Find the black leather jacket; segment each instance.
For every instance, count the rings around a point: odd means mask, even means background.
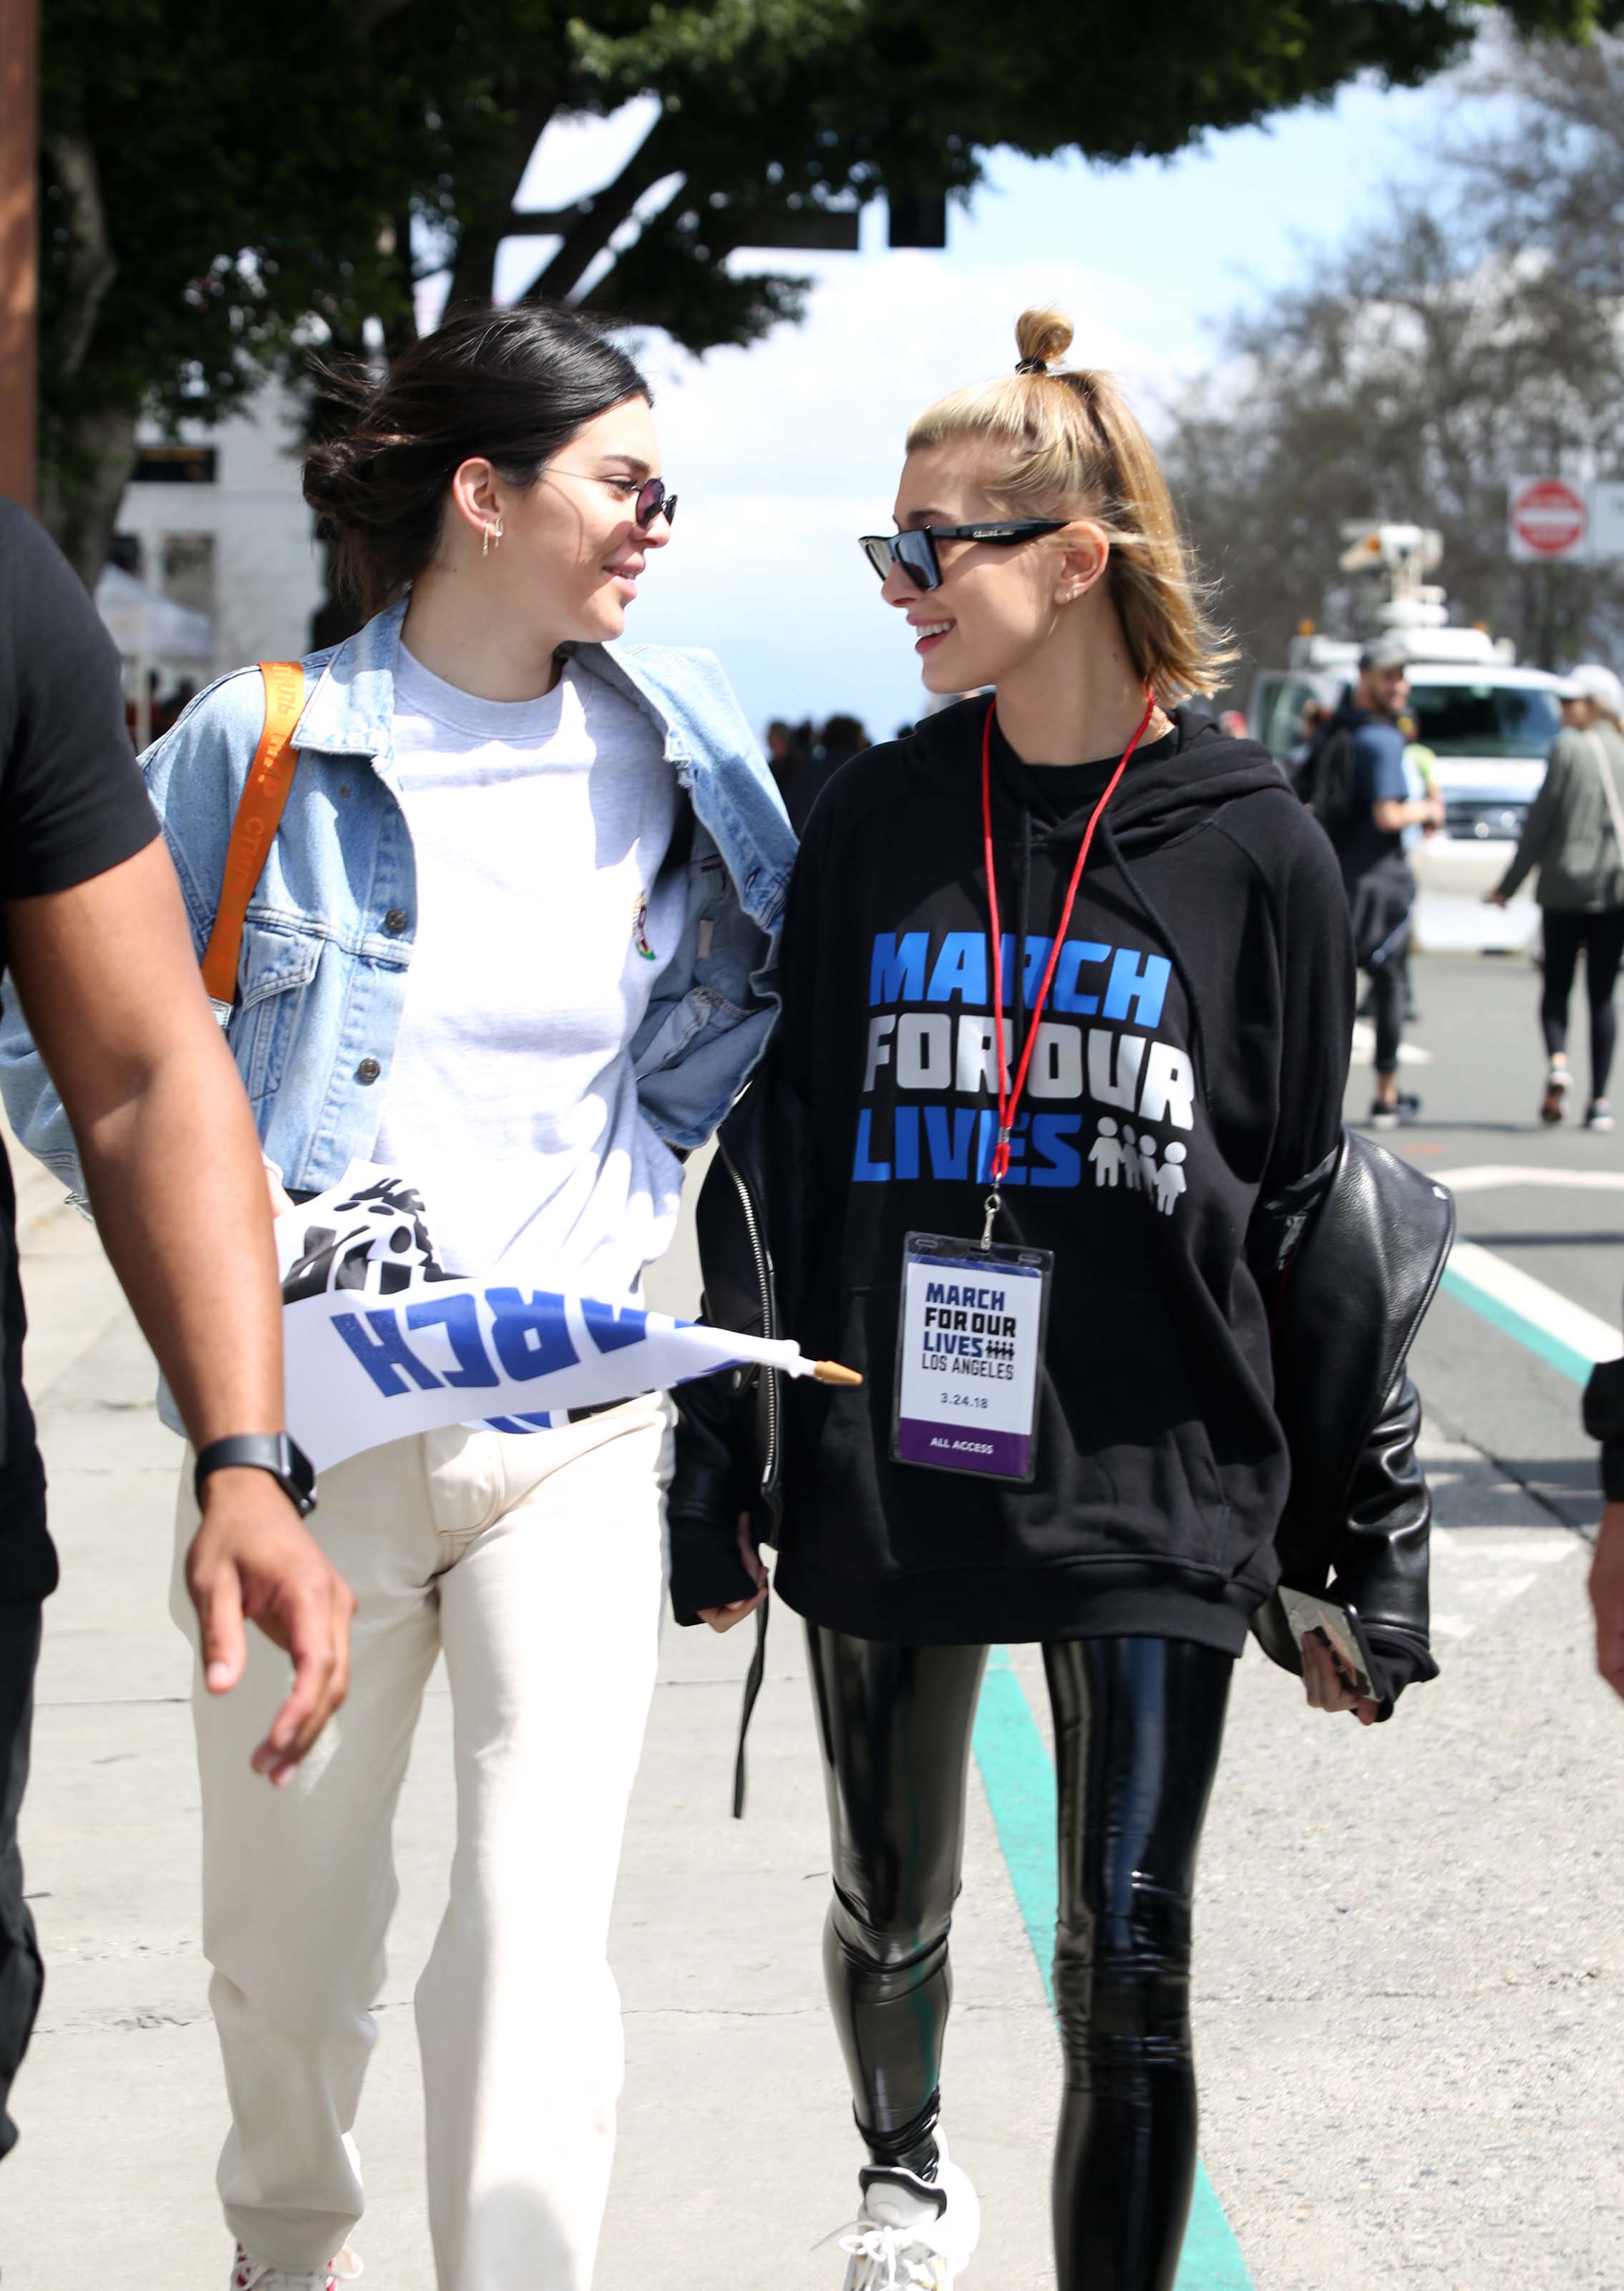
[[[1272,1295],[1276,1404],[1292,1461],[1290,1491],[1277,1536],[1284,1585],[1349,1602],[1363,1620],[1382,1676],[1384,1718],[1404,1686],[1437,1676],[1428,1643],[1428,1553],[1431,1499],[1415,1452],[1421,1406],[1404,1362],[1438,1282],[1455,1229],[1452,1195],[1360,1133],[1347,1130],[1336,1153],[1285,1199],[1260,1206],[1247,1252],[1267,1296]],[[669,1497],[673,1605],[678,1622],[695,1623],[701,1609],[750,1596],[755,1586],[738,1546],[741,1515],[757,1544],[775,1539],[781,1451],[778,1373],[733,1371],[680,1387],[676,1468]],[[797,1129],[779,1104],[774,1160],[766,1154],[772,1081],[758,1080],[724,1122],[697,1210],[708,1321],[773,1337],[784,1332],[780,1300],[795,1295],[796,1179],[782,1167]],[[1301,1661],[1276,1597],[1253,1617],[1254,1634],[1275,1661],[1299,1674]]]

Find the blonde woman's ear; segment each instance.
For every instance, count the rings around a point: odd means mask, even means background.
[[[1060,602],[1076,601],[1097,585],[1105,574],[1109,559],[1109,543],[1102,529],[1092,521],[1080,520],[1065,528],[1057,536],[1062,550],[1062,573],[1056,592]]]

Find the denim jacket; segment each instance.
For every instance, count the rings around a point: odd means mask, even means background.
[[[395,665],[405,603],[388,608],[342,645],[306,658],[308,696],[293,738],[300,757],[285,812],[247,916],[228,1038],[268,1156],[294,1193],[324,1189],[374,1146],[400,1024],[416,923],[414,856],[391,751]],[[684,931],[630,1047],[644,1113],[664,1143],[680,1152],[701,1146],[729,1108],[760,1057],[776,1017],[776,935],[796,848],[778,793],[717,661],[705,651],[586,643],[566,647],[581,667],[633,702],[655,727],[693,811]],[[200,957],[212,926],[236,808],[264,724],[263,684],[256,668],[230,673],[199,695],[143,759]],[[78,1190],[78,1160],[65,1113],[20,1017],[9,1008],[0,1024],[0,1095],[20,1142]]]

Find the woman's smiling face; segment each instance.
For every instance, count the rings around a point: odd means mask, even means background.
[[[649,552],[667,545],[671,529],[661,514],[644,530],[635,518],[639,488],[660,471],[660,452],[651,408],[646,399],[635,396],[584,424],[549,460],[533,486],[515,489],[497,478],[492,507],[480,510],[477,521],[493,522],[500,500],[501,540],[479,566],[480,576],[509,609],[530,612],[562,641],[603,641],[621,636]]]
[[[933,693],[964,692],[1004,681],[1052,638],[1071,592],[1080,593],[1074,572],[1078,540],[1092,528],[1076,526],[1010,547],[952,540],[937,544],[942,578],[939,588],[922,591],[900,567],[893,566],[881,591],[886,602],[904,613],[914,632],[924,684]],[[1012,511],[988,491],[984,452],[974,439],[956,438],[908,454],[893,511],[899,528],[1007,521]],[[1100,572],[1106,553],[1102,535],[1098,545]]]

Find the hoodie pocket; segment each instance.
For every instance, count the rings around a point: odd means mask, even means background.
[[[1038,1484],[1052,1488],[1056,1499],[1047,1521],[1034,1521],[1034,1533],[1051,1558],[1064,1554],[1158,1560],[1204,1568],[1221,1568],[1225,1563],[1228,1505],[1211,1436],[1197,1355],[1161,1291],[1150,1286],[1116,1289],[1080,1282],[1065,1270],[1051,1314],[1048,1356],[1040,1400]]]

